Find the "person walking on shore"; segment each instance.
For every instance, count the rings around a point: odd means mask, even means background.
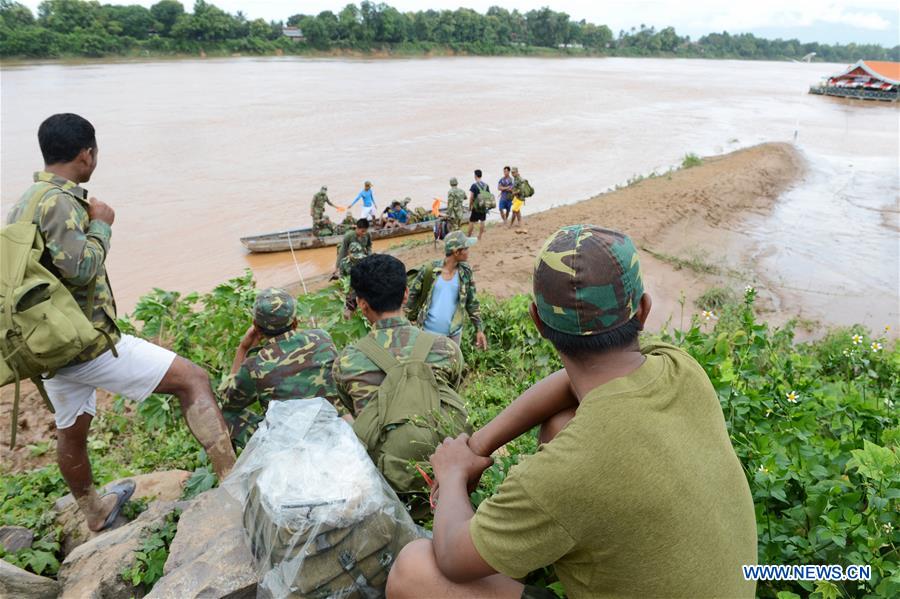
[[[513,200],[512,196],[514,188],[514,181],[511,175],[511,170],[509,166],[503,166],[503,176],[498,182],[498,189],[500,192],[500,198],[498,204],[500,215],[504,224],[506,224],[511,210]]]
[[[523,180],[519,172],[518,167],[512,167],[511,172],[513,181],[512,192],[511,217],[509,221],[510,228],[515,227],[516,233],[527,233],[522,217],[522,211],[525,201],[523,197]]]
[[[91,196],[80,185],[89,181],[98,163],[98,146],[93,125],[81,116],[69,113],[52,115],[39,126],[38,138],[45,165],[44,170],[34,174],[34,183],[9,213],[9,224],[31,213],[46,247],[41,260],[68,290],[102,336],[42,384],[54,408],[57,433],[57,461],[61,473],[92,531],[105,530],[115,519],[135,488],[131,480],[106,490],[111,492],[101,496],[94,487],[87,443],[91,422],[96,412],[96,388],[102,388],[140,403],[152,393],[176,394],[189,429],[206,452],[219,479],[223,480],[235,463],[235,455],[225,423],[209,384],[209,377],[202,368],[164,348],[120,332],[116,322],[116,304],[105,269],[115,212],[109,205]]]
[[[469,204],[470,214],[468,230],[466,236],[471,237],[475,222],[479,223],[478,239],[481,239],[484,233],[487,210],[480,206],[478,201],[478,196],[481,191],[489,191],[489,187],[486,183],[482,181],[482,172],[479,168],[474,171],[475,180],[469,190]]]
[[[476,238],[467,237],[459,230],[446,235],[445,241],[445,258],[422,266],[410,286],[406,310],[407,318],[427,331],[450,337],[455,343],[460,344],[466,314],[476,329],[476,347],[487,350],[487,339],[484,333],[480,310],[480,304],[477,298],[473,271],[468,263],[469,249],[477,242]]]
[[[360,191],[358,195],[348,207],[348,210],[352,208],[360,199],[363,203],[362,211],[360,215],[360,219],[365,219],[371,222],[376,218],[376,212],[377,206],[375,202],[372,190],[372,185],[371,181],[364,181],[364,189]]]
[[[456,177],[452,177],[449,181],[450,187],[447,194],[447,208],[446,217],[450,225],[451,231],[456,231],[461,229],[464,216],[464,206],[463,204],[466,199],[466,195],[464,191],[458,187],[458,181]]]

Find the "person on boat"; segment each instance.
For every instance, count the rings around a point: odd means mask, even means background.
[[[458,181],[456,177],[452,177],[449,181],[450,187],[447,194],[447,206],[446,217],[452,231],[460,230],[461,228],[464,216],[464,203],[466,199],[466,195],[464,191],[458,187]]]
[[[400,202],[395,200],[392,204],[386,215],[386,221],[384,225],[385,227],[394,228],[398,226],[407,224],[409,220],[409,215],[407,211]]]
[[[30,212],[45,246],[41,262],[58,278],[102,335],[43,384],[53,408],[57,433],[57,464],[91,532],[109,528],[136,487],[131,480],[107,488],[105,494],[99,494],[93,482],[87,442],[91,423],[96,413],[96,388],[102,388],[140,403],[152,393],[173,394],[179,398],[182,412],[192,434],[205,450],[220,481],[225,478],[236,460],[224,419],[211,389],[206,370],[165,348],[119,331],[116,306],[106,267],[115,212],[109,205],[91,196],[80,185],[89,181],[98,163],[98,146],[93,125],[78,114],[54,114],[40,124],[37,135],[45,167],[34,175],[34,183],[10,211],[7,222],[11,224]]]
[[[743,580],[741,565],[757,563],[757,529],[750,487],[730,441],[718,396],[703,368],[684,350],[662,343],[639,343],[638,336],[650,312],[651,300],[645,292],[637,251],[626,234],[589,225],[573,225],[561,228],[546,240],[535,264],[530,314],[538,331],[555,346],[564,367],[527,390],[474,435],[445,440],[431,457],[437,495],[432,540],[417,540],[403,548],[389,574],[387,596],[392,599],[411,597],[556,597],[547,590],[525,587],[518,581],[532,571],[552,564],[568,597],[754,597],[755,582]],[[492,452],[539,425],[540,449],[511,468],[496,493],[473,510],[469,493],[492,462]]]
[[[511,170],[510,166],[503,166],[503,176],[498,182],[498,188],[500,195],[498,206],[501,218],[505,225],[511,212],[512,203],[513,199],[512,195],[514,190],[514,181],[511,175]]]
[[[372,190],[372,185],[371,181],[364,181],[364,189],[360,191],[358,195],[348,207],[348,209],[352,208],[358,201],[362,200],[363,205],[362,211],[360,215],[360,219],[365,219],[370,221],[374,221],[376,217],[376,212],[377,206],[375,202]]]
[[[314,234],[318,236],[334,235],[334,225],[329,217],[325,213],[325,208],[326,204],[338,209],[341,208],[332,203],[328,197],[327,192],[327,186],[322,185],[321,190],[314,195],[311,206],[311,212]]]
[[[332,376],[332,365],[338,353],[329,334],[321,329],[299,330],[296,315],[296,301],[287,291],[277,288],[261,290],[255,301],[253,322],[238,345],[230,374],[223,382],[221,387],[225,402],[222,407],[223,415],[231,430],[231,436],[243,445],[263,418],[245,408],[258,401],[264,413],[270,401],[322,397],[332,402],[340,414],[348,412],[338,398]]]
[[[476,347],[487,350],[487,340],[484,334],[479,302],[477,298],[473,271],[468,263],[469,249],[477,242],[477,238],[467,237],[461,231],[453,231],[444,238],[445,258],[423,265],[410,285],[406,313],[408,319],[429,332],[450,337],[456,344],[460,344],[466,314],[476,329]]]

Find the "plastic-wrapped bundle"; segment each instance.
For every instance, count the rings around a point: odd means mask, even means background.
[[[382,597],[389,569],[403,546],[419,536],[418,530],[398,498],[377,470],[351,428],[325,399],[271,402],[265,420],[254,434],[223,486],[244,505],[244,523],[260,576],[259,594],[266,597],[365,598]]]

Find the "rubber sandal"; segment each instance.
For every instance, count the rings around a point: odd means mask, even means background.
[[[107,529],[116,519],[119,515],[121,510],[124,505],[131,497],[135,490],[136,486],[133,480],[127,479],[110,486],[105,489],[106,492],[100,498],[110,495],[116,495],[117,499],[116,503],[104,522],[101,528],[97,532]]]

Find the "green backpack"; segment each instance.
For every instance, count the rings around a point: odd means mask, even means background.
[[[43,240],[37,226],[32,221],[39,203],[49,189],[32,196],[16,222],[5,226],[0,231],[0,358],[0,387],[14,382],[15,392],[11,422],[10,449],[15,445],[21,379],[31,379],[37,387],[49,409],[54,411],[42,383],[42,375],[51,376],[58,369],[68,364],[80,353],[105,333],[95,329],[88,315],[92,313],[95,279],[90,282],[87,311],[83,312],[69,291],[40,261],[45,249]]]
[[[493,193],[490,192],[489,188],[486,184],[480,185],[476,184],[479,190],[479,191],[475,198],[474,205],[477,211],[485,213],[497,207],[497,203],[496,198]]]
[[[427,492],[427,485],[411,463],[427,461],[438,445],[447,436],[454,436],[469,430],[464,402],[449,385],[439,383],[426,359],[437,336],[420,330],[409,358],[400,361],[368,335],[358,342],[355,346],[387,374],[375,397],[361,410],[353,424],[353,429],[366,448],[375,465],[398,495]]]
[[[406,314],[409,321],[414,322],[418,319],[419,314],[423,307],[429,292],[433,286],[434,280],[434,272],[431,263],[426,263],[418,267],[407,271],[407,288],[411,287],[419,272],[424,271],[422,287],[419,294],[416,298],[415,302],[406,306]]]
[[[520,186],[521,198],[528,198],[534,195],[534,190],[530,183],[525,178],[521,182]]]

